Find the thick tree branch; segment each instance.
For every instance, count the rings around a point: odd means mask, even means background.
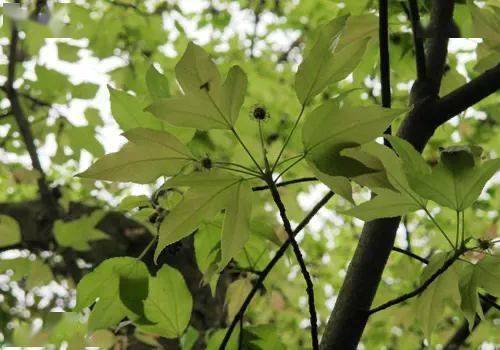
[[[284,255],[292,240],[289,237],[281,246],[267,265],[262,271],[252,289],[245,299],[242,305],[229,326],[219,350],[224,350],[229,342],[232,332],[245,313],[253,298],[262,287],[264,281],[273,268]],[[333,197],[334,193],[330,191],[319,201],[293,231],[293,236],[296,236],[310,221],[325,204]]]
[[[33,168],[39,172],[38,185],[42,201],[46,204],[47,208],[46,215],[57,215],[57,204],[48,185],[45,173],[40,162],[30,125],[23,110],[16,90],[14,86],[16,75],[17,55],[19,38],[19,34],[15,24],[12,24],[8,66],[7,79],[5,86],[6,93],[11,105],[11,109],[31,160]]]
[[[497,65],[478,76],[467,83],[438,100],[434,108],[436,117],[435,119],[436,127],[443,124],[456,115],[457,115],[481,100],[496,92],[500,89],[500,64]]]

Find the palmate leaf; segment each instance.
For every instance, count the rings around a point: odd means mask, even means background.
[[[64,247],[70,247],[78,251],[86,251],[90,249],[89,242],[102,239],[109,239],[108,235],[96,228],[96,226],[102,218],[105,212],[96,211],[91,214],[78,219],[67,222],[60,220],[56,221],[54,225],[54,236],[58,244]]]
[[[134,258],[125,257],[107,259],[91,272],[84,276],[77,286],[77,298],[76,305],[74,310],[78,312],[92,305],[98,299],[89,317],[89,330],[103,329],[116,324],[126,317],[135,318],[141,316],[142,311],[140,306],[147,295],[148,281],[149,274],[147,268],[143,262]]]
[[[204,220],[213,219],[222,209],[226,209],[226,215],[221,236],[222,253],[223,257],[219,269],[223,268],[231,258],[239,252],[248,239],[251,207],[251,189],[245,179],[217,170],[213,170],[209,172],[201,172],[175,177],[168,181],[165,185],[170,187],[175,186],[190,187],[182,200],[166,217],[160,225],[158,244],[155,253],[155,259],[157,259],[162,250],[168,245],[177,241],[191,234]]]
[[[375,31],[376,26],[366,25],[359,30],[360,27],[354,17],[348,18],[344,16],[337,18],[320,28],[319,32],[316,39],[298,69],[295,82],[295,90],[300,103],[305,104],[312,98],[325,89],[328,85],[343,79],[356,68],[363,56],[368,42]],[[366,16],[362,16],[364,21],[373,17]],[[370,19],[368,22],[373,23]]]
[[[177,78],[184,92],[183,96],[155,100],[146,110],[158,117],[165,120],[174,125],[182,127],[189,127],[206,130],[211,129],[231,129],[235,124],[245,97],[247,86],[247,79],[246,75],[239,66],[234,66],[229,70],[226,80],[222,83],[218,70],[206,52],[200,46],[190,43],[183,56],[176,66],[176,72]]]
[[[369,142],[380,136],[396,117],[404,111],[399,109],[388,109],[377,106],[363,107],[344,106],[340,107],[335,99],[323,104],[314,110],[307,116],[302,129],[302,138],[307,160],[315,165],[320,171],[333,176],[340,176],[353,177],[372,171],[358,160],[341,155],[342,150]]]
[[[130,142],[127,144],[118,152],[106,155],[93,164],[89,169],[78,175],[82,177],[103,180],[127,182],[146,183],[151,183],[160,176],[165,175],[174,175],[180,171],[183,167],[192,162],[193,157],[187,147],[183,144],[174,136],[166,132],[149,129],[137,128],[124,133],[124,135]]]
[[[479,196],[486,183],[500,168],[500,159],[494,159],[475,164],[473,162],[468,165],[464,164],[460,165],[458,161],[447,163],[445,154],[441,159],[442,161],[435,166],[430,174],[423,174],[407,172],[408,179],[411,187],[416,192],[423,197],[431,200],[441,205],[458,211],[462,211],[472,205]]]
[[[160,335],[167,338],[176,338],[182,335],[189,323],[193,304],[193,299],[184,279],[180,272],[173,268],[167,265],[163,265],[161,269],[157,272],[156,276],[149,279],[149,292],[144,302],[144,311],[146,319],[154,323],[152,324],[139,324],[139,328],[143,331]]]

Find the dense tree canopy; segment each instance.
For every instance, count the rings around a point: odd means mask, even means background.
[[[122,349],[342,349],[492,348],[499,345],[500,256],[498,227],[500,196],[496,174],[499,170],[500,4],[497,0],[402,1],[262,0],[94,0],[88,1],[28,0],[3,3],[0,33],[0,345],[81,349],[87,346]]]

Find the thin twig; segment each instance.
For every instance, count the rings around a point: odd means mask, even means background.
[[[57,215],[57,204],[52,194],[47,182],[46,175],[41,165],[30,124],[22,108],[17,92],[14,87],[16,74],[17,54],[19,38],[19,34],[15,24],[12,24],[8,66],[7,79],[4,89],[10,102],[13,113],[22,138],[26,146],[27,151],[30,157],[33,168],[38,171],[40,175],[37,181],[42,201],[43,201],[49,210],[46,211],[48,215]]]
[[[408,250],[403,249],[398,247],[393,247],[392,250],[403,254],[408,256],[425,264],[428,264],[429,262],[428,260]]]
[[[314,288],[312,280],[297,242],[289,220],[286,213],[286,209],[278,190],[271,177],[268,181],[269,188],[274,201],[278,209],[286,231],[289,237],[296,258],[298,262],[304,279],[306,283],[306,290],[308,297],[308,301],[311,327],[312,345],[313,350],[319,349],[317,322],[317,317],[314,298]]]
[[[414,290],[399,297],[389,301],[383,304],[368,311],[368,314],[371,315],[375,313],[386,309],[390,307],[403,302],[420,294],[427,289],[427,287],[441,275],[459,258],[461,254],[465,252],[465,248],[461,248],[463,249],[456,250],[452,257],[445,261],[445,263],[436,271],[423,283],[419,287]]]
[[[252,289],[246,297],[237,313],[228,328],[219,349],[224,350],[229,342],[232,333],[241,318],[242,318],[256,293],[259,291],[262,286],[264,281],[273,268],[284,255],[288,247],[291,243],[291,239],[289,237],[276,252],[274,256],[262,271]],[[294,236],[298,234],[310,221],[323,206],[333,197],[334,193],[330,191],[322,198],[306,216],[293,231]]]
[[[317,181],[318,179],[315,177],[302,177],[304,178],[299,178],[291,180],[280,182],[275,184],[276,186],[277,187],[281,187],[293,184],[305,182]],[[261,191],[269,189],[269,185],[265,185],[261,186],[256,186],[251,189],[255,192],[258,191]]]

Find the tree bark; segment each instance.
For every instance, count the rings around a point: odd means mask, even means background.
[[[370,308],[387,261],[393,246],[400,217],[380,219],[365,223],[359,242],[349,267],[334,308],[326,327],[321,343],[321,349],[330,349],[334,350],[343,349],[356,349],[368,320]],[[421,151],[438,126],[431,120],[437,118],[434,114],[441,79],[444,69],[447,50],[448,38],[446,31],[440,31],[439,28],[447,28],[452,21],[453,7],[453,1],[437,1],[432,3],[430,28],[434,30],[435,35],[428,40],[427,63],[426,70],[429,74],[424,81],[417,80],[413,89],[410,100],[414,103],[414,107],[405,119],[398,132],[398,136],[410,142],[417,150]]]

